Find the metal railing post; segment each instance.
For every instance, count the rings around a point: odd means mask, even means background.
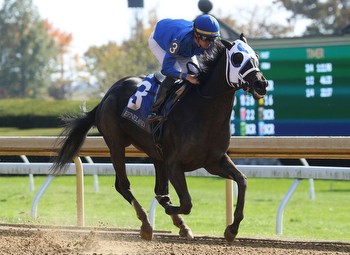
[[[228,225],[232,224],[233,220],[233,186],[234,188],[233,180],[227,179],[226,180],[226,190],[225,188],[226,194],[226,225]]]
[[[283,216],[284,210],[287,204],[294,193],[300,182],[300,180],[299,179],[295,179],[293,183],[285,195],[278,209],[276,219],[276,234],[282,234],[283,232]]]
[[[315,194],[314,181],[313,179],[309,179],[309,198],[310,200],[314,200],[315,198]],[[305,158],[301,158],[300,160],[303,165],[308,167],[310,166],[306,159]]]
[[[33,192],[35,187],[34,184],[34,177],[32,173],[29,173],[29,188],[30,192]],[[26,156],[27,155],[20,155],[21,158],[24,163],[30,163],[30,162]]]
[[[150,205],[149,209],[149,213],[150,225],[151,225],[154,230],[155,228],[155,219],[156,211],[156,207],[158,203],[157,199],[155,198],[154,197]]]
[[[48,175],[44,183],[39,190],[34,199],[32,204],[31,211],[31,215],[33,219],[37,218],[37,210],[38,204],[41,198],[48,187],[52,181],[54,177],[53,175]]]
[[[99,189],[99,185],[98,176],[97,174],[93,174],[93,178],[94,192],[97,193],[98,193]],[[86,161],[90,164],[94,164],[94,163],[91,157],[89,156],[85,156]]]

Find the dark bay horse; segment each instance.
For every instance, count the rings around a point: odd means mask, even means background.
[[[165,208],[165,212],[172,217],[174,225],[180,229],[180,236],[193,238],[193,233],[179,214],[190,214],[192,206],[191,198],[186,184],[185,173],[204,167],[211,174],[236,181],[238,188],[238,194],[233,223],[227,227],[224,233],[226,240],[230,242],[234,240],[243,217],[246,186],[247,181],[245,175],[239,171],[233,162],[226,153],[229,146],[230,136],[230,118],[234,100],[235,91],[242,88],[251,93],[256,100],[262,98],[266,93],[267,81],[258,68],[258,59],[255,53],[250,47],[242,33],[240,39],[231,43],[224,40],[216,42],[211,53],[202,59],[201,71],[199,75],[200,85],[191,87],[168,116],[163,127],[163,133],[160,139],[163,151],[162,157],[158,152],[152,135],[141,129],[129,120],[121,117],[122,112],[142,79],[138,77],[127,77],[118,81],[111,87],[102,100],[93,110],[79,117],[72,117],[61,135],[64,137],[58,156],[54,160],[54,169],[56,173],[64,173],[66,167],[78,154],[88,132],[92,126],[96,126],[109,148],[112,162],[116,173],[115,188],[134,208],[138,217],[142,223],[141,228],[141,238],[151,240],[153,236],[153,231],[146,212],[138,202],[131,192],[125,166],[125,147],[131,144],[145,152],[153,162],[155,169],[156,181],[154,190],[158,202]],[[172,204],[169,194],[168,184],[169,180],[179,197],[180,205],[176,206]]]

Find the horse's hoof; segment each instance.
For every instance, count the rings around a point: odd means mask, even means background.
[[[185,238],[189,239],[190,240],[194,239],[194,236],[190,228],[186,226],[185,227],[181,227],[179,232],[179,236]]]
[[[142,224],[140,232],[141,238],[145,240],[150,241],[153,239],[153,230],[150,224],[145,223],[143,224]]]
[[[230,230],[230,226],[227,226],[226,230],[225,228],[224,236],[227,242],[233,242],[236,236],[236,234],[233,234]]]

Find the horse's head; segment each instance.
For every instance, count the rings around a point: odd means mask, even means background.
[[[227,83],[231,86],[235,88],[242,88],[253,95],[254,99],[258,100],[266,94],[266,90],[268,83],[266,79],[262,73],[259,68],[259,62],[258,57],[254,50],[247,44],[247,41],[243,34],[241,34],[240,39],[236,40],[232,43],[225,40],[221,40],[222,44],[226,47],[226,53],[227,57],[226,66],[226,77]]]

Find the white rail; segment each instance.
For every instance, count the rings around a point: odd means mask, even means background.
[[[301,158],[340,159],[350,159],[350,137],[232,137],[230,143],[227,153],[232,158],[290,158],[294,159]],[[242,171],[249,177],[264,178],[293,178],[297,180],[302,179],[315,179],[350,180],[349,168],[321,167],[297,166],[239,166]],[[57,149],[55,146],[57,137],[0,137],[0,155],[55,156]],[[80,158],[75,158],[74,163],[69,168],[68,174],[76,174],[77,182],[77,225],[84,226],[84,189],[83,182],[84,174],[112,174],[111,166],[103,164],[81,164]],[[1,172],[5,174],[46,174],[49,167],[46,163],[19,163],[13,164],[0,163]],[[108,149],[101,137],[87,137],[79,156],[105,157],[110,155]],[[232,196],[232,181],[226,181],[226,194],[227,192],[226,205],[227,209],[226,214],[228,224],[232,222],[232,211],[233,205]],[[297,181],[295,181],[283,200],[277,215],[276,222],[282,222],[284,208],[293,193],[297,187]],[[146,154],[132,146],[126,147],[126,155],[130,157],[146,157]],[[140,165],[135,164],[127,166],[128,171],[137,175],[141,174]],[[146,173],[153,172],[153,165],[148,166],[142,166],[142,175],[147,168]],[[282,224],[276,228],[276,233],[282,233]],[[192,173],[195,175],[202,175],[203,170],[198,170]]]
[[[283,199],[278,209],[276,217],[276,234],[282,234],[283,230],[283,214],[286,206],[299,184],[301,179],[318,179],[341,180],[350,180],[350,168],[334,167],[298,166],[286,166],[266,165],[262,166],[258,165],[239,165],[237,166],[247,177],[254,178],[291,178],[295,180]],[[77,173],[77,222],[78,226],[84,226],[84,195],[83,174],[94,175],[114,175],[114,169],[112,164],[103,163],[95,164],[87,163],[81,164],[80,158],[77,158],[75,164],[69,164],[67,175],[74,175]],[[49,175],[49,170],[52,164],[48,163],[0,163],[0,174],[43,174],[48,175],[48,177],[38,192],[33,202],[31,210],[31,214],[33,218],[37,218],[37,208],[41,197],[52,181],[55,176]],[[154,166],[151,164],[127,164],[126,168],[128,175],[154,175]],[[227,225],[232,221],[233,197],[233,188],[232,181],[226,182],[227,212]],[[153,227],[155,226],[155,209],[158,202],[153,198],[150,207],[150,220]],[[213,176],[204,169],[200,169],[186,174],[188,176]],[[81,166],[78,168],[75,166]]]

